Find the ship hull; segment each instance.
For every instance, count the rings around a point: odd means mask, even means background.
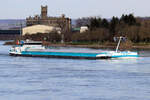
[[[70,53],[62,52],[22,52],[21,54],[11,53],[8,55],[12,56],[16,56],[31,57],[40,57],[53,58],[57,58],[72,59],[89,59],[93,60],[100,59],[108,59],[112,58],[108,56],[103,57],[99,57],[95,56],[98,54],[90,53],[72,53],[68,52]]]
[[[98,59],[103,59],[118,58],[136,58],[138,57],[138,53],[134,52],[115,52],[113,51],[109,52],[93,53],[86,53],[70,52],[50,52],[34,51],[23,51],[19,53],[14,52],[10,52],[10,56],[17,56],[32,57],[40,57],[55,58],[59,58],[74,59],[95,59],[93,60]]]

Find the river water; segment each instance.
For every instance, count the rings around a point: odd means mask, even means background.
[[[139,51],[141,57],[137,59],[129,59],[107,60],[86,60],[62,59],[44,58],[22,57],[12,57],[8,55],[8,53],[10,46],[3,46],[3,41],[0,42],[0,100],[150,100],[150,51]],[[89,51],[93,51],[93,49],[88,49],[84,48],[83,50]],[[76,48],[76,50],[81,50],[81,48]],[[75,48],[70,48],[73,49]]]

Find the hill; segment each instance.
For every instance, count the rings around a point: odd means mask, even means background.
[[[0,19],[0,29],[2,30],[6,29],[4,30],[9,29],[21,28],[20,27],[22,23],[23,28],[25,25],[26,27],[26,20],[24,19]]]

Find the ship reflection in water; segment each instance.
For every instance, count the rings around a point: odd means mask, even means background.
[[[2,46],[3,42],[0,42],[0,96],[0,100],[67,100],[65,99],[72,100],[150,100],[150,95],[149,97],[150,89],[149,85],[150,83],[150,63],[149,61],[150,57],[140,57],[136,59],[131,59],[97,60],[89,60],[67,59],[45,58],[23,57],[13,57],[8,55],[9,50],[10,46]],[[84,48],[83,50],[88,51],[94,51],[93,49],[88,49]],[[81,48],[75,48],[77,49],[71,48],[74,50],[81,50]],[[149,51],[143,52],[141,53],[148,53],[143,55],[149,54]]]

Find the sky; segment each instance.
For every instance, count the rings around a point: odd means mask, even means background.
[[[48,7],[48,15],[51,16],[60,16],[63,14],[64,14],[68,17],[75,19],[76,18],[88,17],[95,16],[99,16],[103,18],[112,18],[110,17],[115,16],[119,17],[123,14],[127,14],[131,13],[135,15],[136,16],[146,17],[150,16],[150,8],[149,3],[150,5],[150,0],[1,0],[0,7],[0,19],[24,19],[29,16],[33,16],[37,14],[41,15],[40,14],[41,8],[41,5],[47,5]]]

